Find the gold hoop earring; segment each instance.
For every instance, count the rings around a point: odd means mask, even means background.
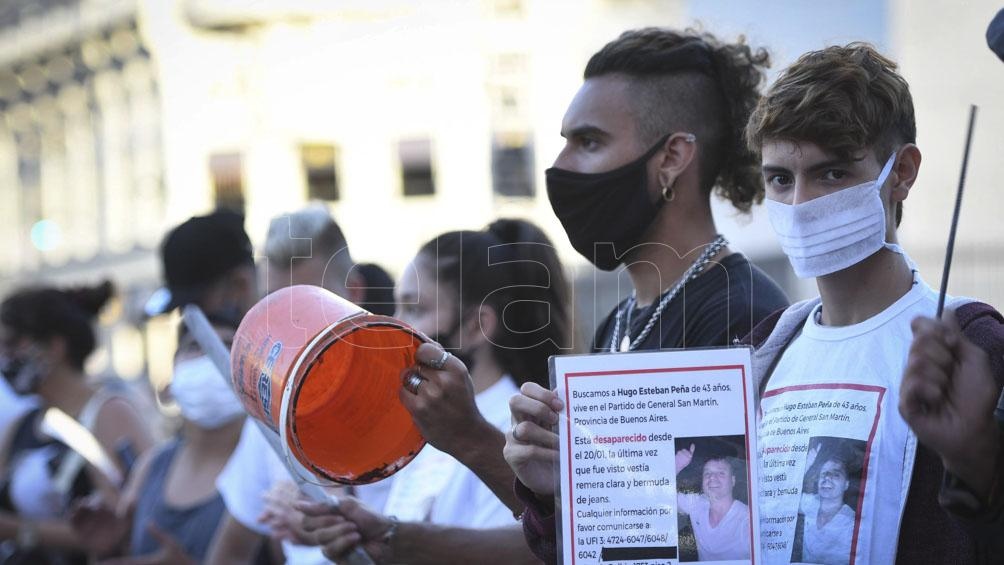
[[[664,202],[672,202],[675,197],[675,192],[671,186],[665,185],[662,188],[662,198]]]

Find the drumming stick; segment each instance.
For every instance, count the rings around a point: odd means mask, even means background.
[[[223,379],[231,386],[230,354],[202,311],[197,305],[188,305],[183,308],[183,321],[195,339],[213,362]],[[334,506],[338,505],[337,498],[330,498],[320,486],[305,481],[296,473],[292,473],[300,490],[314,501]],[[283,460],[283,452],[277,435],[258,420],[249,416],[279,458]],[[357,547],[345,557],[344,562],[349,565],[374,565],[374,561],[359,547]]]
[[[950,229],[940,291],[938,301],[936,316],[939,320],[942,316],[947,289],[950,269],[952,261],[957,227],[960,213],[963,191],[965,181],[977,107],[970,104],[970,111],[968,129],[960,177],[954,211]]]

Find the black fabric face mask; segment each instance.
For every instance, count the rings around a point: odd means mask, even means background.
[[[667,134],[637,159],[616,169],[602,173],[579,173],[551,167],[545,171],[548,198],[573,247],[598,268],[608,271],[615,269],[622,261],[623,254],[639,243],[640,238],[655,218],[665,200],[659,198],[653,203],[647,189],[647,164],[672,134]]]
[[[14,391],[20,395],[27,395],[34,394],[43,376],[42,364],[34,359],[0,355],[0,373]]]

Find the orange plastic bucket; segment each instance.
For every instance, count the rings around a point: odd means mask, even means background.
[[[287,461],[297,473],[298,465],[317,477],[342,484],[365,484],[388,477],[411,461],[426,443],[398,396],[403,374],[416,364],[415,351],[428,338],[394,318],[372,314],[322,288],[302,285],[284,288],[267,296],[252,308],[243,319],[234,338],[231,356],[233,387],[250,415],[280,434]]]

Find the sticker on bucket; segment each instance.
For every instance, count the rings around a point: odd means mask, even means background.
[[[264,414],[271,414],[271,396],[272,392],[271,375],[277,360],[282,350],[282,342],[276,342],[272,347],[269,353],[267,360],[258,377],[257,386],[260,403]]]

